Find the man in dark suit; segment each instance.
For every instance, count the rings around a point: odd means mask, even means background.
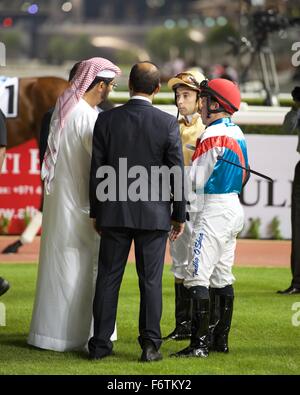
[[[286,289],[277,291],[278,294],[289,295],[300,294],[300,160],[295,167],[294,179],[292,184],[291,209],[291,227],[292,231],[291,250],[291,259],[290,257],[292,277],[290,286]],[[284,133],[292,133],[296,132],[298,135],[297,151],[300,155],[300,87],[296,86],[291,93],[294,101],[292,107],[285,117],[282,128]]]
[[[176,118],[157,109],[152,106],[153,97],[160,89],[160,74],[156,66],[149,62],[141,62],[132,67],[129,79],[130,100],[124,105],[99,114],[94,130],[93,143],[93,151],[90,178],[90,217],[95,219],[95,227],[101,234],[98,273],[93,309],[94,317],[94,335],[89,342],[89,351],[91,359],[100,359],[112,353],[112,343],[109,338],[113,332],[116,318],[119,291],[132,240],[134,240],[136,261],[140,292],[139,341],[142,350],[141,361],[154,361],[162,359],[159,349],[161,344],[160,322],[162,311],[162,276],[167,236],[170,229],[170,241],[174,240],[180,236],[184,228],[185,216],[185,202],[183,194],[183,156],[178,124]],[[159,182],[151,177],[153,170],[163,167],[167,169],[179,169],[177,176],[161,177]],[[171,214],[170,191],[173,191],[173,210]],[[167,189],[168,199],[163,198]]]

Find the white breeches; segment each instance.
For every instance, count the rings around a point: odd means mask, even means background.
[[[236,194],[222,195],[206,195],[205,204],[202,212],[198,213],[193,225],[192,241],[189,250],[188,264],[186,268],[186,274],[184,284],[187,288],[194,286],[200,286],[218,288],[222,288],[233,283],[235,279],[232,273],[232,267],[234,263],[234,256],[236,244],[236,237],[243,227],[244,221],[244,214],[243,209]]]

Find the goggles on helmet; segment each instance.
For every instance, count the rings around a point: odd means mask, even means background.
[[[181,72],[181,73],[176,74],[174,78],[178,78],[178,79],[182,80],[182,82],[189,84],[194,84],[196,89],[200,89],[200,85],[199,83],[192,74],[185,72]]]

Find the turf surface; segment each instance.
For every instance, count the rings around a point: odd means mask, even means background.
[[[208,359],[168,359],[169,354],[186,346],[188,341],[178,342],[170,341],[162,345],[163,361],[149,364],[139,363],[140,349],[137,342],[138,328],[138,314],[139,302],[137,277],[134,265],[127,265],[120,294],[118,316],[118,340],[114,347],[115,355],[99,361],[89,361],[85,353],[79,352],[58,353],[36,349],[27,345],[26,340],[30,322],[37,268],[36,264],[0,264],[0,275],[10,281],[12,287],[0,300],[6,307],[6,326],[0,326],[0,374],[91,374],[104,375],[187,374],[192,375],[213,374],[300,374],[300,314],[293,319],[298,326],[292,326],[292,316],[297,312],[292,310],[293,304],[298,302],[298,312],[300,311],[300,295],[286,296],[276,295],[275,291],[288,285],[290,278],[290,270],[283,268],[235,268],[234,272],[237,279],[235,289],[236,293],[235,308],[230,339],[230,353],[226,355],[211,353]],[[173,278],[167,265],[164,274],[164,304],[162,322],[162,334],[165,335],[173,329],[174,321],[174,295]]]

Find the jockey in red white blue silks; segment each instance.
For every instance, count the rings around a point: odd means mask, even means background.
[[[194,224],[194,230],[191,245],[189,251],[189,259],[184,284],[188,289],[193,300],[192,317],[192,333],[190,346],[172,355],[178,357],[207,357],[210,350],[228,353],[228,335],[231,324],[234,294],[232,285],[235,279],[232,273],[237,234],[242,230],[244,222],[244,212],[239,200],[239,195],[247,176],[246,171],[220,159],[228,160],[238,165],[248,168],[247,148],[244,136],[240,128],[231,121],[231,115],[238,110],[240,103],[240,93],[237,85],[227,79],[216,79],[209,81],[205,80],[201,84],[201,101],[199,111],[201,115],[202,121],[206,128],[197,143],[192,162],[190,177],[194,185],[199,206]],[[216,297],[219,301],[216,310]]]

